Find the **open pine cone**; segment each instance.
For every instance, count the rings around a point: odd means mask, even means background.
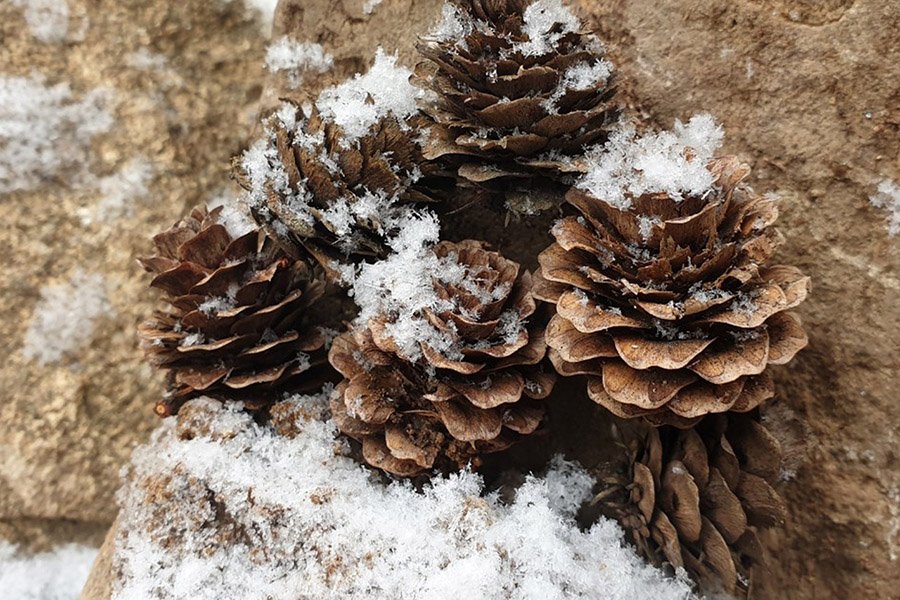
[[[548,325],[547,336],[551,359],[561,375],[588,374],[588,392],[591,398],[622,418],[645,417],[657,424],[666,423],[688,428],[707,413],[748,412],[773,395],[773,383],[766,365],[787,363],[808,341],[797,316],[787,311],[802,302],[808,293],[809,279],[793,266],[766,266],[781,240],[771,227],[778,213],[773,199],[758,196],[741,183],[750,170],[734,158],[719,158],[707,165],[716,182],[705,194],[675,198],[661,192],[630,199],[627,207],[616,207],[578,188],[570,191],[566,200],[579,214],[559,220],[552,231],[556,241],[540,255],[541,275],[536,277],[534,296],[556,304],[556,313]]]
[[[628,530],[640,551],[657,565],[666,562],[675,567],[684,567],[705,592],[749,593],[751,568],[765,561],[757,531],[761,528],[780,526],[786,517],[786,508],[778,493],[771,486],[780,473],[781,446],[753,415],[731,413],[706,417],[695,429],[681,430],[672,427],[650,428],[643,439],[631,449],[632,460],[622,494],[605,497],[606,510]]]
[[[236,235],[230,233],[220,207],[208,212],[206,208],[194,208],[188,217],[154,238],[156,255],[140,260],[145,269],[155,275],[150,285],[165,292],[164,304],[151,319],[139,326],[141,345],[149,360],[169,373],[169,388],[165,398],[156,407],[159,416],[173,415],[186,400],[204,395],[223,400],[243,401],[248,409],[259,409],[280,399],[282,393],[318,389],[330,376],[323,336],[309,310],[322,295],[325,287],[320,275],[307,262],[286,256],[261,230],[251,227]]]
[[[503,450],[519,439],[536,431],[545,415],[540,400],[550,395],[556,377],[542,368],[546,350],[542,323],[533,321],[537,307],[531,293],[532,280],[528,271],[520,272],[519,265],[485,248],[481,242],[465,241],[460,243],[442,242],[433,249],[437,258],[447,260],[448,268],[464,266],[465,277],[455,282],[432,281],[439,305],[422,316],[430,329],[418,344],[419,356],[410,357],[394,334],[396,324],[389,315],[381,315],[335,339],[328,359],[345,378],[332,397],[333,418],[342,432],[362,443],[363,457],[368,464],[398,476],[413,476],[431,469],[459,469],[471,462],[477,464],[479,455]],[[437,340],[450,341],[445,347],[437,348]]]
[[[274,237],[284,242],[287,250],[300,245],[314,255],[334,279],[339,280],[335,267],[349,258],[354,262],[367,257],[383,258],[388,252],[384,237],[393,225],[384,218],[390,216],[392,206],[405,203],[432,201],[424,173],[429,171],[410,125],[391,117],[379,119],[365,135],[349,144],[344,138],[339,126],[323,118],[313,109],[308,118],[298,106],[286,103],[269,121],[266,136],[247,154],[237,173],[240,184],[252,193],[254,218]]]
[[[445,7],[444,22],[420,43],[419,50],[431,63],[420,64],[419,75],[441,98],[435,108],[428,109],[436,124],[424,155],[431,160],[444,156],[460,156],[459,175],[469,183],[505,191],[512,207],[541,203],[533,197],[545,191],[545,185],[579,169],[575,160],[587,146],[604,142],[619,111],[610,101],[614,95],[610,63],[603,59],[603,49],[596,37],[583,32],[577,18],[554,3],[543,0],[456,0]]]

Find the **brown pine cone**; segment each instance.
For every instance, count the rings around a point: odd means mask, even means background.
[[[237,179],[250,193],[254,217],[273,236],[285,243],[286,250],[301,246],[315,256],[333,279],[340,280],[339,265],[349,259],[355,262],[368,257],[383,258],[388,252],[384,239],[394,225],[390,220],[395,205],[432,201],[425,172],[430,172],[421,155],[421,149],[414,139],[416,116],[407,123],[391,117],[377,120],[368,133],[350,143],[345,139],[339,126],[324,119],[313,109],[308,119],[300,107],[286,103],[268,122],[265,136],[248,152],[237,169]]]
[[[750,411],[774,394],[771,376],[765,369],[770,364],[786,364],[808,341],[797,316],[787,311],[802,302],[808,293],[809,279],[793,266],[766,266],[781,240],[771,225],[778,215],[774,200],[756,195],[740,182],[749,174],[749,168],[731,157],[712,160],[707,166],[716,183],[705,193],[676,198],[666,193],[647,193],[615,206],[580,189],[571,189],[566,199],[578,214],[558,221],[552,231],[556,241],[540,255],[541,275],[536,277],[534,296],[556,304],[556,313],[548,325],[547,336],[551,359],[561,375],[588,374],[588,392],[591,398],[622,418],[645,417],[654,423],[689,427],[707,413]]]
[[[326,357],[324,336],[311,315],[311,308],[324,292],[322,277],[307,262],[286,256],[261,230],[249,226],[232,235],[219,207],[210,211],[202,207],[193,209],[188,217],[154,238],[156,255],[139,260],[146,270],[155,275],[150,285],[165,292],[164,303],[151,319],[139,326],[141,345],[151,363],[168,372],[169,390],[155,410],[161,416],[174,415],[185,401],[202,395],[224,400],[243,401],[248,409],[259,409],[279,400],[282,394],[317,389],[331,376]]]
[[[780,474],[781,448],[777,441],[753,415],[732,414],[707,416],[695,429],[681,430],[671,427],[649,428],[644,438],[632,445],[630,465],[622,491],[616,495],[605,494],[605,511],[616,518],[631,535],[642,554],[658,565],[666,561],[676,568],[683,567],[705,592],[749,593],[751,585],[751,568],[764,563],[764,554],[757,533],[759,529],[782,525],[786,517],[785,503],[771,485]]]
[[[619,111],[611,102],[615,92],[611,64],[605,60],[602,46],[595,36],[583,32],[577,18],[555,2],[546,0],[456,0],[445,7],[443,23],[420,43],[419,50],[430,62],[419,65],[419,75],[439,96],[438,105],[428,110],[436,123],[424,155],[431,160],[444,156],[460,157],[459,175],[471,184],[501,189],[508,194],[510,207],[530,212],[528,203],[550,183],[578,170],[577,159],[587,146],[605,142]]]
[[[417,357],[410,357],[394,333],[393,316],[381,314],[335,340],[328,359],[345,378],[332,397],[332,414],[341,432],[361,442],[364,460],[371,465],[397,476],[413,476],[434,468],[445,470],[463,468],[470,462],[477,464],[479,455],[503,450],[519,439],[536,431],[545,413],[539,401],[551,393],[556,374],[545,372],[542,363],[546,350],[541,322],[535,320],[536,304],[531,294],[531,275],[520,271],[519,265],[487,250],[483,243],[470,240],[458,243],[441,242],[432,251],[450,269],[463,265],[465,277],[448,283],[435,278],[432,285],[440,305],[420,316],[431,331],[422,334]],[[438,350],[438,339],[450,342]]]

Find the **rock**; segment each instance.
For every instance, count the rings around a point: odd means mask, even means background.
[[[136,158],[151,166],[148,196],[134,201],[133,215],[84,226],[78,210],[94,208],[103,194],[94,181],[75,185],[71,173],[62,173],[33,190],[4,195],[0,204],[0,242],[6,250],[5,266],[0,276],[2,354],[0,424],[0,523],[43,523],[33,529],[36,540],[51,542],[44,532],[58,531],[56,542],[67,541],[66,527],[56,527],[63,519],[107,527],[115,514],[114,492],[119,485],[118,471],[136,444],[144,440],[156,422],[152,407],[161,390],[161,380],[141,360],[134,327],[152,309],[153,297],[135,257],[150,250],[149,236],[173,222],[189,206],[222,193],[229,186],[229,161],[247,137],[263,77],[264,35],[240,2],[197,0],[129,3],[69,0],[69,26],[66,41],[46,44],[33,37],[16,3],[0,2],[0,60],[4,76],[44,75],[48,84],[69,83],[75,99],[96,88],[108,88],[115,100],[108,107],[115,120],[109,132],[95,136],[87,153],[89,164],[76,166],[85,179],[114,175]],[[99,318],[84,343],[55,364],[41,364],[23,354],[25,336],[45,285],[66,281],[77,268],[104,275],[112,311]]]
[[[110,529],[102,545],[80,596],[78,600],[105,600],[111,597],[114,571],[113,565],[118,519]]]

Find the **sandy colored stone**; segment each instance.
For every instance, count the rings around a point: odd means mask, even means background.
[[[112,593],[114,566],[115,543],[118,530],[117,525],[118,519],[109,530],[95,560],[88,578],[78,600],[97,600],[110,598]]]
[[[44,44],[33,39],[20,10],[7,2],[0,3],[0,71],[4,76],[43,74],[49,83],[70,82],[75,98],[96,87],[111,88],[117,102],[111,132],[95,137],[86,168],[99,177],[116,172],[131,159],[143,156],[154,168],[149,197],[136,203],[134,216],[84,227],[76,213],[99,199],[96,191],[65,186],[66,173],[34,191],[5,195],[0,202],[0,244],[4,248],[5,264],[0,276],[0,295],[4,300],[0,322],[0,390],[0,523],[32,523],[35,540],[68,540],[66,529],[55,525],[67,519],[106,528],[115,515],[114,493],[119,484],[118,472],[134,446],[144,440],[157,421],[151,409],[161,390],[161,380],[140,359],[134,327],[151,309],[154,296],[146,291],[146,277],[134,259],[149,250],[149,236],[177,219],[186,207],[206,200],[229,186],[229,158],[240,151],[254,117],[253,110],[261,89],[265,35],[240,2],[193,0],[170,2],[70,0],[70,40],[59,44]],[[41,365],[22,354],[23,338],[44,285],[65,279],[76,268],[104,273],[110,285],[113,314],[98,321],[90,345],[54,365]],[[128,66],[128,55],[141,49],[166,57],[164,68],[144,70]],[[1,526],[0,537],[14,537]]]

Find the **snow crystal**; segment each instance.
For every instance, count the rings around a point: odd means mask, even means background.
[[[136,202],[146,197],[149,193],[147,185],[153,174],[153,166],[141,157],[131,161],[118,172],[112,175],[99,179],[96,184],[99,190],[101,198],[99,202],[90,207],[81,209],[79,215],[83,224],[87,225],[98,222],[108,222],[116,219],[133,216],[134,212],[134,206]]]
[[[878,185],[875,193],[870,196],[869,200],[873,207],[888,210],[887,225],[888,234],[892,237],[900,233],[900,185],[889,179],[884,179]]]
[[[714,181],[713,175],[707,168],[707,164],[722,143],[723,131],[709,114],[701,114],[691,118],[686,125],[676,120],[673,131],[654,132],[638,136],[633,126],[622,127],[612,134],[607,144],[597,147],[588,153],[589,171],[578,183],[578,187],[617,208],[625,210],[631,206],[631,198],[650,193],[665,192],[675,199],[681,199],[685,195],[702,195],[712,188]]]
[[[256,226],[247,206],[239,196],[230,190],[226,190],[207,202],[207,208],[211,210],[221,207],[219,215],[219,221],[226,229],[232,238],[238,238],[254,230]]]
[[[64,41],[68,32],[69,22],[69,7],[66,0],[12,0],[12,5],[23,10],[25,19],[32,35],[41,42],[51,43]]]
[[[166,419],[149,442],[134,453],[130,479],[119,493],[122,510],[114,567],[119,576],[112,597],[117,600],[149,600],[155,598],[220,599],[357,598],[403,600],[441,600],[454,597],[495,599],[552,600],[575,598],[622,600],[637,598],[684,599],[691,596],[687,581],[669,578],[644,562],[623,541],[623,532],[614,522],[604,519],[583,531],[573,517],[577,508],[591,496],[592,479],[581,467],[557,457],[544,477],[528,476],[511,503],[503,504],[496,493],[485,495],[483,478],[469,471],[434,480],[419,490],[403,480],[385,484],[346,455],[346,446],[335,442],[336,426],[326,418],[327,404],[324,396],[295,396],[288,401],[294,409],[296,437],[282,437],[237,410],[206,399],[201,401],[207,435],[178,436],[175,418]],[[225,422],[228,435],[219,434]]]
[[[67,353],[87,344],[91,339],[95,322],[102,316],[110,313],[112,309],[108,301],[105,280],[100,273],[88,273],[78,268],[67,281],[47,285],[40,292],[41,297],[33,313],[31,322],[25,334],[23,351],[26,357],[35,359],[44,364],[56,363]]]
[[[296,89],[302,82],[305,73],[309,72],[318,73],[324,73],[331,69],[334,63],[333,56],[326,52],[321,44],[310,42],[299,42],[284,36],[275,41],[268,47],[266,55],[266,67],[273,72],[285,72],[288,78],[288,84],[291,89]]]
[[[363,7],[363,12],[365,15],[369,15],[373,14],[375,10],[382,2],[382,0],[365,0]]]
[[[430,248],[439,238],[440,227],[437,217],[432,213],[424,211],[407,213],[397,222],[397,233],[388,241],[394,253],[385,259],[374,263],[361,265],[352,283],[351,293],[360,308],[359,323],[365,324],[375,317],[385,315],[391,320],[387,329],[404,355],[411,360],[417,360],[421,355],[420,341],[440,352],[455,355],[451,350],[452,341],[426,319],[424,311],[448,308],[435,292],[433,282],[437,277],[461,279],[460,268],[438,258]]]
[[[354,78],[323,91],[315,104],[324,118],[331,120],[341,128],[346,142],[352,143],[367,133],[372,125],[380,119],[390,115],[402,122],[417,112],[417,102],[425,96],[425,91],[410,84],[411,70],[397,65],[397,56],[387,55],[380,47],[376,53],[374,64],[365,75],[357,74]]]
[[[471,32],[473,27],[471,18],[462,12],[459,7],[447,1],[442,8],[442,16],[441,21],[427,34],[426,38],[438,42],[455,41],[461,45],[465,43],[464,38]]]
[[[86,581],[97,552],[95,548],[72,544],[63,545],[51,551],[32,555],[25,555],[18,552],[17,548],[0,540],[0,589],[4,598],[12,600],[75,600],[79,596],[82,587]]]
[[[44,181],[72,168],[86,169],[90,142],[93,137],[110,129],[114,120],[109,112],[110,93],[102,89],[94,89],[83,96],[81,100],[74,99],[68,84],[47,85],[43,76],[26,77],[0,77],[0,193],[34,189]]]
[[[580,62],[567,69],[554,91],[544,102],[544,107],[551,112],[558,110],[557,103],[569,90],[579,91],[588,90],[605,82],[612,75],[613,65],[609,62],[602,59],[591,61]]]
[[[579,19],[559,0],[536,0],[525,9],[523,17],[523,33],[528,37],[527,41],[518,43],[514,46],[515,50],[526,56],[540,56],[551,52],[562,37],[567,34],[577,32],[582,27]]]

